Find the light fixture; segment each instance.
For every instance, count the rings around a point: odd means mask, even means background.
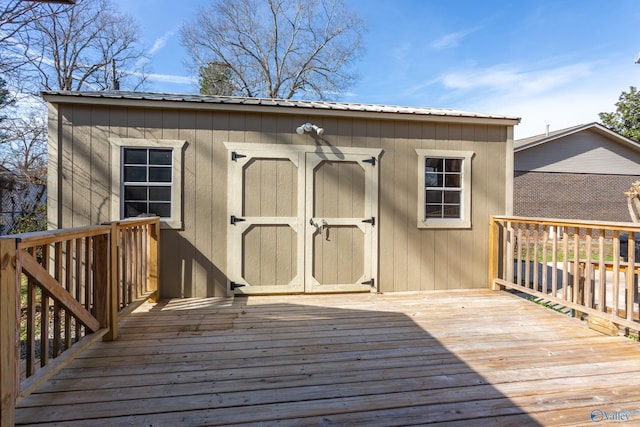
[[[301,135],[305,133],[309,133],[314,132],[319,136],[322,136],[324,132],[324,129],[308,122],[303,124],[296,128],[296,132]]]

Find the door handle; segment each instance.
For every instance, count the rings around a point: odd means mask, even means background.
[[[329,226],[328,222],[324,218],[319,221],[319,223],[314,222],[312,217],[309,221],[310,225],[314,226],[316,230],[314,233],[319,233],[322,235],[325,229],[326,229],[326,237],[325,237],[328,242],[329,238]]]

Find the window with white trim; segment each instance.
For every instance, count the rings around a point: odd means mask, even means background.
[[[161,227],[179,229],[183,228],[182,215],[182,171],[183,151],[188,143],[183,140],[178,140],[123,138],[110,138],[111,150],[111,214],[112,220],[121,219],[143,215],[158,215],[161,219]]]
[[[122,189],[121,194],[123,200],[121,206],[123,218],[134,217],[142,215],[156,215],[166,220],[171,218],[173,174],[172,149],[131,148],[123,147],[122,152],[123,165],[122,178]]]
[[[419,165],[418,224],[418,228],[471,228],[470,216],[471,210],[471,160],[474,152],[451,150],[428,150],[416,149],[419,159]]]

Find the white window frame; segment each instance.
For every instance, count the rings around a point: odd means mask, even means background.
[[[122,173],[123,157],[123,148],[172,149],[172,168],[171,217],[161,219],[161,228],[183,229],[182,204],[182,167],[183,151],[188,141],[182,140],[152,139],[118,138],[110,138],[111,152],[111,216],[112,220],[118,220],[123,219],[122,195],[123,189]]]
[[[474,152],[470,151],[454,150],[447,150],[415,149],[418,156],[418,195],[417,228],[423,228],[438,229],[451,228],[466,229],[471,228],[471,196],[472,192],[471,173],[471,165]],[[425,192],[426,188],[425,175],[426,158],[463,159],[462,172],[462,176],[460,218],[426,218],[426,207]]]

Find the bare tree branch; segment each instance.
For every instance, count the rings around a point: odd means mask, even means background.
[[[42,88],[46,90],[62,90],[113,89],[114,80],[127,80],[120,83],[136,87],[144,77],[140,77],[140,73],[124,73],[114,76],[112,71],[114,63],[118,70],[133,70],[144,56],[142,48],[138,45],[139,35],[139,28],[134,18],[117,11],[109,0],[78,0],[75,5],[62,5],[48,4],[43,6],[49,13],[45,16],[27,23],[24,30],[15,35],[27,48],[26,57]]]
[[[190,55],[196,70],[211,63],[223,64],[230,73],[230,82],[238,95],[277,98],[292,98],[296,96],[316,97],[324,99],[343,93],[355,80],[356,75],[349,70],[361,51],[362,34],[365,30],[363,22],[353,11],[347,9],[340,0],[214,0],[210,6],[199,11],[193,21],[181,28],[182,43]]]
[[[0,150],[2,154],[2,165],[31,182],[46,183],[47,169],[47,137],[46,120],[43,115],[33,112],[24,117],[6,119],[0,123]]]
[[[7,79],[13,76],[25,63],[25,53],[28,45],[24,45],[16,42],[16,35],[24,31],[29,24],[35,20],[41,19],[50,13],[48,9],[42,3],[20,0],[2,0],[0,3],[0,73]]]

